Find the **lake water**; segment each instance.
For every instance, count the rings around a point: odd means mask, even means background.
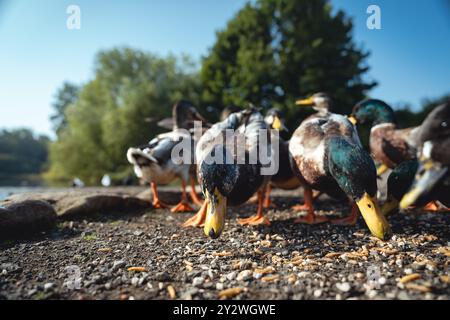
[[[45,187],[16,187],[0,186],[0,201],[1,201],[13,194],[17,194],[31,192],[41,192],[49,189]]]

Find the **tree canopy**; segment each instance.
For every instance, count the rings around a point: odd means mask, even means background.
[[[333,15],[331,6],[326,0],[260,0],[253,3],[248,3],[228,23],[225,29],[217,32],[217,40],[204,60],[201,71],[201,79],[204,87],[203,96],[204,102],[217,106],[229,104],[245,105],[250,102],[262,107],[274,106],[283,109],[287,114],[289,119],[298,119],[299,108],[294,105],[295,100],[319,91],[326,91],[334,98],[336,112],[348,114],[355,102],[361,100],[376,83],[362,80],[369,68],[366,63],[368,53],[358,48],[352,40],[352,22],[341,10]],[[292,125],[298,125],[297,120]]]
[[[90,184],[98,184],[102,176],[106,173],[126,174],[130,169],[125,156],[128,147],[145,143],[161,131],[152,120],[170,116],[172,104],[177,100],[183,98],[198,102],[200,93],[198,77],[192,71],[192,63],[186,58],[178,59],[172,56],[165,58],[129,48],[117,48],[100,52],[96,57],[94,78],[80,88],[75,102],[71,102],[64,111],[64,118],[67,123],[58,134],[58,140],[51,145],[50,152],[51,168],[46,177],[55,180],[66,180],[78,177]]]
[[[202,60],[200,68],[187,57],[160,56],[130,48],[115,48],[99,52],[96,56],[93,79],[80,86],[64,83],[55,96],[54,113],[51,118],[58,139],[50,145],[50,169],[46,175],[48,179],[66,181],[79,177],[88,184],[97,184],[105,173],[118,180],[133,172],[125,157],[127,147],[144,144],[163,130],[156,126],[157,120],[170,116],[172,104],[179,99],[191,100],[211,122],[218,120],[218,111],[214,119],[211,110],[219,110],[230,104],[246,106],[250,103],[264,108],[275,107],[282,109],[285,113],[291,132],[310,111],[295,106],[295,100],[319,91],[328,92],[335,102],[335,113],[349,114],[354,104],[364,98],[377,83],[368,80],[367,52],[358,47],[352,39],[352,21],[341,11],[334,12],[329,2],[325,0],[257,0],[248,3],[231,19],[223,30],[217,32],[216,41]],[[415,114],[406,109],[398,110],[401,126],[417,125],[436,103],[431,101],[424,111]]]
[[[47,150],[49,139],[44,136],[35,137],[29,129],[18,129],[14,130],[0,130],[0,185],[13,184],[19,184],[24,181],[28,181],[36,180],[37,176],[46,168],[47,158]]]

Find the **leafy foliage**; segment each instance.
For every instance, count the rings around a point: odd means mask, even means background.
[[[28,180],[33,175],[39,174],[45,169],[47,158],[47,150],[49,139],[44,136],[35,137],[31,131],[27,129],[19,129],[10,131],[5,130],[0,131],[0,185],[13,184],[17,184],[22,182],[22,180]]]
[[[66,111],[69,105],[75,103],[78,97],[79,87],[75,85],[68,82],[64,82],[61,88],[56,92],[55,100],[52,105],[54,112],[50,117],[51,122],[53,123],[53,127],[54,131],[58,134],[67,128]]]
[[[51,168],[46,177],[53,180],[70,180],[77,176],[89,184],[97,184],[105,173],[121,173],[126,176],[131,170],[125,156],[128,147],[145,143],[161,132],[154,120],[170,116],[172,104],[183,97],[197,103],[199,99],[199,83],[196,74],[192,72],[193,65],[187,58],[177,59],[171,56],[164,58],[128,48],[117,48],[109,51],[102,51],[97,56],[95,66],[95,77],[81,88],[75,102],[70,104],[64,112],[68,124],[58,135],[58,140],[51,145],[50,152]]]
[[[205,102],[218,106],[230,104],[244,105],[250,102],[265,108],[272,106],[285,110],[291,128],[297,126],[301,116],[300,108],[294,105],[295,99],[320,91],[328,92],[336,102],[335,111],[339,113],[348,113],[355,102],[361,100],[367,91],[377,84],[373,82],[366,82],[362,79],[368,68],[365,62],[368,53],[358,49],[352,40],[352,23],[341,10],[334,15],[331,7],[326,0],[260,0],[253,3],[249,3],[230,21],[225,29],[217,33],[217,40],[202,65],[201,77],[204,88],[203,98]]]

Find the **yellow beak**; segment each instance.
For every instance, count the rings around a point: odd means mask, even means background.
[[[389,167],[385,166],[387,165],[381,164],[377,169],[377,175],[378,177],[382,175],[384,173],[389,170]]]
[[[272,124],[272,128],[279,131],[286,130],[287,132],[287,128],[286,127],[280,119],[279,117],[275,116],[274,115],[274,119]]]
[[[204,228],[204,234],[214,239],[218,238],[221,234],[223,230],[225,222],[225,217],[227,209],[227,201],[226,197],[222,196],[216,188],[213,195],[210,195],[207,191],[205,195],[207,203],[207,211]]]
[[[361,213],[369,229],[374,236],[380,239],[384,240],[390,236],[391,232],[390,226],[385,217],[382,213],[380,209],[376,199],[365,193],[361,199],[356,202]]]
[[[354,125],[358,124],[357,123],[357,119],[353,116],[348,116],[348,120]]]
[[[416,201],[424,194],[426,194],[432,190],[432,189],[440,180],[447,172],[448,168],[439,165],[431,160],[427,160],[425,163],[421,163],[416,175],[415,180],[411,189],[402,199],[400,202],[400,208],[405,209],[415,204]]]
[[[400,207],[401,209],[405,209],[413,205],[423,192],[423,189],[418,187],[415,187],[407,193],[402,199],[400,203]]]
[[[310,106],[314,105],[314,101],[311,96],[310,98],[299,100],[297,100],[295,104],[297,105],[304,106]]]
[[[273,121],[272,126],[274,129],[279,131],[282,128],[282,124],[279,118],[275,116]]]

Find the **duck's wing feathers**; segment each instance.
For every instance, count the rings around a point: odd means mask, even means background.
[[[350,121],[344,116],[331,113],[324,116],[320,115],[313,115],[308,118],[297,128],[292,137],[289,144],[289,150],[292,156],[291,162],[293,171],[302,181],[312,185],[318,185],[323,184],[323,179],[327,180],[328,172],[325,162],[326,144],[327,139],[334,136],[338,136],[346,140],[351,144],[361,146],[361,144],[356,129]]]
[[[172,160],[172,152],[175,146],[184,141],[189,144],[191,150],[193,150],[193,140],[190,134],[183,130],[175,130],[170,132],[159,135],[155,138],[149,143],[149,152],[151,156],[157,160],[160,165],[166,164]],[[193,152],[191,152],[191,158],[190,158],[193,164]],[[182,156],[182,154],[177,154],[177,156]],[[180,149],[182,153],[183,149]]]
[[[418,129],[414,127],[415,128],[410,128],[397,130],[393,130],[391,135],[386,136],[388,137],[383,137],[381,146],[382,150],[387,157],[394,163],[398,164],[406,160],[414,159],[416,155],[415,139],[414,137],[417,133]]]

